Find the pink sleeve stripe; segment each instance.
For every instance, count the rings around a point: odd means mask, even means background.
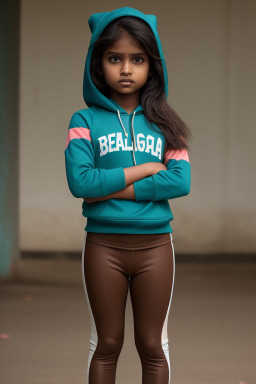
[[[90,130],[89,128],[80,127],[76,127],[74,128],[70,128],[68,131],[68,133],[66,143],[66,149],[69,144],[69,142],[73,139],[77,139],[84,138],[90,141],[91,141]]]
[[[166,165],[168,161],[172,159],[179,160],[185,160],[189,162],[190,162],[189,159],[188,153],[186,149],[182,149],[178,150],[173,149],[168,151],[167,151],[165,155],[164,164]]]

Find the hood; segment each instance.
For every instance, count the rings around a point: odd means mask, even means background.
[[[109,23],[115,19],[122,16],[134,16],[142,19],[148,23],[154,34],[158,46],[160,57],[161,57],[164,74],[166,99],[168,95],[168,78],[166,66],[160,39],[157,30],[157,19],[155,15],[147,15],[136,9],[129,7],[122,7],[109,12],[95,13],[89,17],[88,22],[92,35],[89,45],[85,64],[83,82],[83,97],[86,104],[89,107],[96,105],[109,110],[113,112],[117,112],[117,106],[113,102],[113,100],[106,97],[98,90],[91,80],[90,71],[90,65],[93,48],[92,45],[100,36],[102,32]],[[127,112],[119,106],[120,113],[127,113]],[[142,106],[137,106],[136,111],[142,110]]]
[[[92,35],[89,45],[85,64],[83,82],[83,97],[85,102],[88,107],[95,105],[108,110],[113,113],[117,114],[118,117],[126,138],[128,134],[124,126],[121,118],[121,114],[128,114],[128,112],[115,102],[112,98],[108,98],[99,91],[92,81],[90,74],[90,65],[93,48],[93,44],[100,36],[102,32],[109,23],[115,19],[122,16],[134,16],[143,19],[149,25],[155,36],[163,68],[165,85],[166,99],[168,95],[168,78],[166,66],[160,39],[157,30],[157,19],[155,15],[147,15],[136,9],[129,7],[122,7],[109,12],[95,13],[89,17],[88,22]],[[136,113],[139,114],[143,113],[143,109],[141,103],[132,113],[133,153],[133,159],[135,166],[136,164],[134,150],[137,150],[134,132],[134,118]]]

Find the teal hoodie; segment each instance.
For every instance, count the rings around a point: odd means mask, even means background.
[[[161,130],[153,123],[149,123],[140,104],[130,114],[111,98],[105,97],[96,87],[93,83],[90,76],[90,64],[92,52],[92,45],[99,37],[104,28],[114,19],[126,15],[139,17],[148,23],[152,30],[157,42],[164,72],[166,98],[168,94],[168,79],[165,61],[159,36],[157,30],[157,19],[155,15],[147,15],[136,9],[128,7],[124,7],[108,12],[91,14],[88,21],[92,35],[86,58],[83,83],[83,97],[88,108],[79,110],[72,115],[69,125],[66,143],[65,156],[66,175],[69,188],[73,196],[77,198],[102,197],[126,188],[124,168],[150,162],[164,163],[168,169],[134,182],[135,200],[114,198],[90,203],[83,201],[82,208],[82,215],[87,218],[87,224],[85,228],[86,232],[145,234],[156,233],[169,233],[173,231],[170,225],[173,217],[168,200],[187,195],[190,191],[191,177],[190,163],[187,150],[175,150],[167,151],[164,157],[165,137]]]

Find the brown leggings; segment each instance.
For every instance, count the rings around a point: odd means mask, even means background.
[[[175,271],[175,259],[173,242],[171,233],[152,234],[136,234],[94,233],[85,231],[82,255],[82,269],[83,285],[87,300],[91,323],[90,345],[87,372],[87,384],[115,384],[117,361],[121,351],[124,339],[125,309],[128,291],[129,288],[134,320],[134,330],[135,344],[142,364],[142,384],[170,384],[171,373],[170,364],[167,325],[173,290]]]

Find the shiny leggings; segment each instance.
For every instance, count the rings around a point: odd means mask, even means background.
[[[90,316],[91,325],[90,344],[87,371],[87,384],[115,384],[118,357],[121,351],[124,339],[125,309],[128,291],[129,288],[133,313],[135,345],[139,355],[142,367],[142,384],[170,384],[171,372],[169,354],[169,341],[167,331],[167,325],[173,290],[175,271],[175,259],[173,242],[171,233],[152,234],[134,234],[94,233],[85,231],[82,255],[82,272],[83,284]]]

